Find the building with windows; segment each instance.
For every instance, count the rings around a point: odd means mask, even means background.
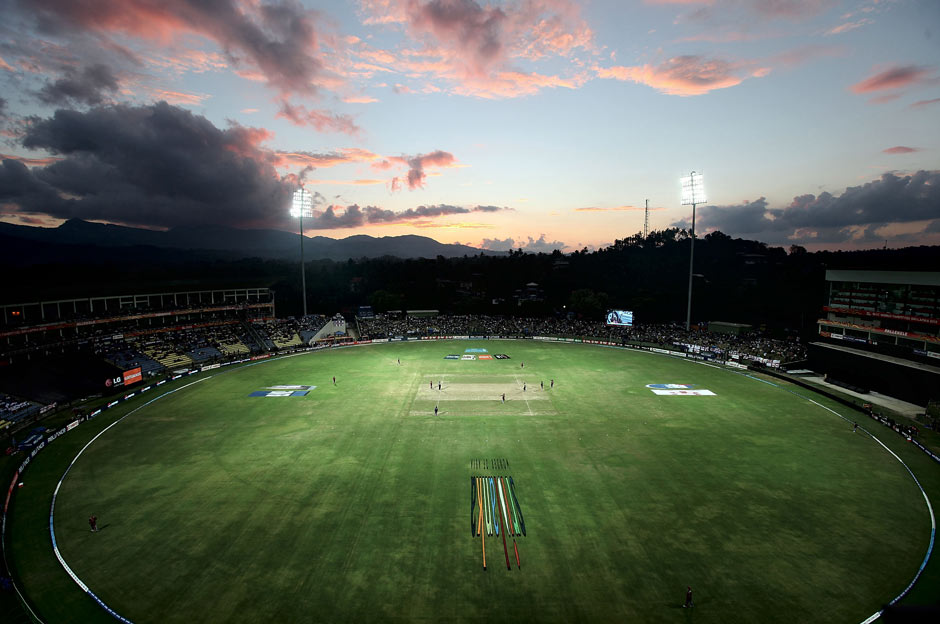
[[[810,344],[811,359],[816,367],[836,379],[862,388],[875,390],[924,405],[930,399],[940,396],[940,272],[828,270],[826,274],[827,302],[823,309],[825,316],[817,321],[819,340]]]
[[[843,270],[828,270],[826,274],[828,302],[824,309],[826,317],[818,321],[820,336],[851,343],[888,347],[898,355],[925,356],[935,358],[940,366],[940,272],[849,271]]]

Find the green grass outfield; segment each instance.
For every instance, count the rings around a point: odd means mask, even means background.
[[[923,496],[904,467],[872,438],[802,397],[739,374],[658,355],[583,345],[509,341],[455,341],[374,345],[272,360],[253,366],[222,370],[134,412],[87,447],[61,486],[54,513],[60,551],[78,576],[112,608],[135,622],[400,621],[859,622],[908,585],[926,553],[931,524]],[[64,436],[33,460],[15,497],[8,525],[10,562],[36,613],[46,622],[114,622],[68,578],[53,556],[47,524],[52,491],[68,463],[97,430],[159,394],[155,389]],[[507,571],[501,541],[486,539],[488,570],[482,570],[481,540],[470,536],[470,475],[513,475],[528,534],[517,539],[522,567]],[[940,467],[879,425],[858,421],[903,456],[930,492],[940,491]],[[653,383],[696,384],[717,396],[657,396],[644,386]],[[262,398],[247,396],[270,385],[317,385],[306,397]],[[456,361],[443,358],[474,347],[511,356],[510,360]],[[936,565],[913,593],[921,604],[936,599]],[[508,470],[473,470],[470,461],[506,457]],[[681,609],[687,584],[695,588],[695,610]],[[94,512],[103,530],[92,535],[86,520]]]

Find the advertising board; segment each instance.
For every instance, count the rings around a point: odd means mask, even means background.
[[[137,367],[123,372],[123,385],[127,386],[142,381],[142,372],[141,367]]]

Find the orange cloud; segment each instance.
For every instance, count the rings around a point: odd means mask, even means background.
[[[630,205],[620,205],[622,206],[604,207],[597,207],[593,206],[574,208],[573,210],[577,212],[597,212],[620,211],[630,211],[645,210],[645,207],[641,207]],[[658,210],[662,208],[650,208],[650,210]]]
[[[313,179],[306,182],[308,184],[348,185],[358,186],[377,185],[385,184],[386,180],[376,179],[360,179],[350,180],[328,179]]]
[[[597,75],[602,78],[608,78],[644,84],[669,95],[688,96],[702,95],[714,90],[736,86],[749,76],[743,70],[743,66],[716,59],[707,59],[697,56],[681,56],[672,58],[657,66],[648,65],[638,66],[616,66],[608,68],[596,68]],[[770,70],[766,68],[760,68],[750,71],[749,75],[755,77],[765,76]]]
[[[34,158],[5,154],[0,154],[0,161],[5,160],[14,160],[22,163],[28,166],[33,166],[44,167],[65,159],[61,157],[46,157]]]
[[[275,152],[275,166],[282,168],[289,167],[303,167],[326,168],[344,164],[373,161],[381,157],[368,150],[357,148],[343,148],[338,151],[326,153],[296,152]]]

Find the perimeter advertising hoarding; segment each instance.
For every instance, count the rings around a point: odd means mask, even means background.
[[[607,312],[606,323],[609,326],[620,326],[633,327],[633,311],[611,310]]]
[[[143,381],[142,380],[142,372],[141,367],[137,367],[123,372],[123,384],[126,386]]]

